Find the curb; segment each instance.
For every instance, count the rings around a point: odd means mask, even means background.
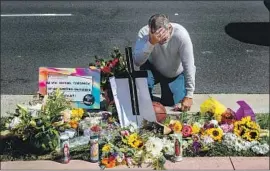
[[[219,170],[244,170],[248,169],[261,170],[269,170],[269,157],[187,157],[182,160],[184,161],[174,163],[167,161],[165,165],[166,169],[171,170],[206,170],[210,169]],[[100,170],[100,169],[97,163],[91,163],[86,161],[78,160],[72,160],[67,164],[62,164],[54,161],[44,160],[38,160],[36,161],[13,161],[1,162],[1,169],[6,170],[28,170],[37,169],[62,170]],[[144,166],[141,168],[132,168],[134,167],[129,168],[125,166],[121,166],[113,168],[109,169],[111,170],[153,170]]]

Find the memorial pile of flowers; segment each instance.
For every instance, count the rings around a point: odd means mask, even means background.
[[[130,167],[140,167],[145,164],[157,170],[164,169],[166,160],[172,160],[175,153],[174,134],[182,134],[182,140],[181,145],[183,157],[190,156],[224,156],[228,155],[233,156],[267,156],[269,152],[269,146],[268,142],[269,138],[269,126],[267,120],[268,115],[262,115],[244,114],[238,116],[239,113],[233,111],[223,106],[222,112],[217,110],[218,106],[223,104],[218,103],[215,99],[211,98],[201,105],[201,112],[195,113],[182,113],[178,115],[168,115],[164,122],[160,123],[156,123],[144,121],[144,124],[139,129],[135,123],[125,128],[121,128],[118,122],[113,118],[111,113],[106,111],[91,113],[82,109],[73,108],[69,100],[64,97],[63,93],[56,91],[52,96],[46,96],[41,100],[37,100],[33,103],[29,105],[18,105],[18,110],[1,124],[1,134],[2,144],[1,155],[16,149],[17,154],[19,149],[22,151],[26,150],[35,151],[39,155],[50,154],[55,156],[48,159],[54,159],[59,154],[59,135],[66,133],[69,135],[70,139],[71,158],[78,159],[89,160],[89,138],[92,133],[97,134],[99,138],[100,164],[101,168],[112,168],[122,165],[126,165]],[[210,101],[214,101],[216,105],[205,105]],[[12,139],[13,143],[5,140]],[[22,150],[26,145],[28,148]],[[21,146],[21,142],[25,143]]]

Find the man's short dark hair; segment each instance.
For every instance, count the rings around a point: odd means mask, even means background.
[[[152,33],[156,32],[158,29],[164,27],[162,28],[168,29],[169,27],[169,19],[167,15],[163,14],[156,14],[152,16],[151,16],[148,22],[148,24],[150,28]]]

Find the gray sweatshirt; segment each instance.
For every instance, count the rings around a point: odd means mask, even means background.
[[[171,37],[168,42],[162,45],[158,44],[154,46],[149,42],[149,29],[148,25],[147,25],[140,29],[137,39],[135,47],[134,56],[133,54],[134,59],[134,63],[136,67],[138,67],[145,63],[148,60],[160,73],[166,77],[171,78],[175,77],[184,72],[185,77],[186,89],[187,93],[186,97],[192,98],[195,88],[195,78],[196,68],[194,62],[193,46],[190,38],[189,34],[185,28],[179,24],[175,23],[171,23],[173,28]]]

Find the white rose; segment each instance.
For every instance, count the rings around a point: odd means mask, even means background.
[[[174,153],[174,143],[172,141],[165,138],[163,138],[163,149],[165,152],[165,154],[169,155],[173,155]]]
[[[161,139],[153,137],[150,137],[146,143],[145,145],[146,149],[146,151],[153,155],[153,157],[157,157],[161,155],[160,154],[163,148],[163,143]]]

